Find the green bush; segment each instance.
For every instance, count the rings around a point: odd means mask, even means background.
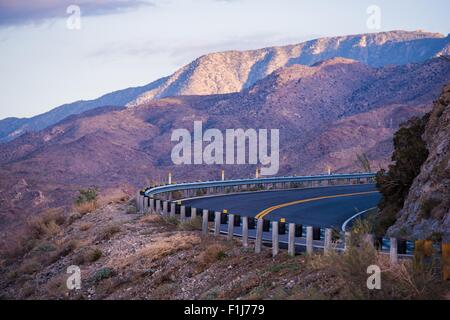
[[[97,187],[93,187],[93,188],[84,189],[80,189],[79,192],[79,194],[75,201],[76,205],[79,205],[90,202],[94,202],[97,201],[98,195],[98,189]]]
[[[398,213],[402,208],[407,195],[415,177],[420,173],[420,169],[422,165],[428,157],[428,151],[422,137],[429,115],[428,114],[422,118],[414,118],[396,132],[394,136],[394,151],[392,157],[393,164],[389,166],[389,170],[387,172],[383,169],[378,172],[376,178],[376,184],[382,196],[379,206],[380,212],[380,218],[376,227],[376,232],[380,235],[384,234],[389,227],[395,223]]]
[[[106,267],[101,269],[100,269],[97,271],[95,273],[93,277],[94,282],[99,282],[102,280],[107,279],[113,276],[115,273],[113,269]]]

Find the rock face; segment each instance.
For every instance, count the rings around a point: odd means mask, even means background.
[[[225,169],[227,178],[254,176],[255,166],[245,165],[210,166],[196,165],[174,165],[170,156],[173,144],[170,139],[173,129],[185,128],[192,132],[194,120],[203,120],[204,129],[216,128],[222,131],[229,128],[280,129],[280,174],[322,174],[329,164],[334,172],[362,171],[355,162],[357,154],[366,153],[374,169],[387,164],[392,148],[392,136],[402,122],[428,111],[445,83],[450,82],[450,63],[441,57],[417,64],[373,68],[351,59],[335,58],[311,66],[295,65],[280,69],[239,93],[201,96],[183,96],[153,100],[133,108],[104,107],[70,117],[42,131],[29,133],[2,145],[0,152],[0,223],[6,224],[19,221],[23,217],[50,207],[71,205],[78,189],[97,185],[102,190],[127,185],[141,187],[151,181],[165,181],[168,171],[173,172],[174,181],[220,178],[220,169]]]
[[[130,88],[110,93],[94,100],[76,102],[63,105],[41,115],[28,119],[22,119],[10,118],[0,121],[0,142],[9,141],[29,131],[38,131],[56,123],[68,116],[107,105],[121,106],[125,105],[132,106],[140,105],[156,98],[184,95],[204,95],[234,93],[250,87],[255,83],[280,68],[297,64],[308,65],[336,57],[341,57],[356,60],[373,67],[379,67],[389,65],[399,65],[422,62],[443,54],[447,56],[450,52],[450,37],[439,34],[420,31],[392,31],[386,32],[316,39],[298,44],[278,47],[272,47],[255,50],[218,52],[205,55],[183,67],[170,76],[159,79],[142,87]]]
[[[405,201],[403,209],[399,212],[398,219],[395,224],[389,229],[389,233],[393,235],[403,236],[407,235],[417,239],[434,238],[438,238],[442,237],[446,242],[450,241],[450,83],[444,89],[439,99],[435,102],[423,135],[423,139],[426,143],[429,155],[421,168],[420,174],[416,177]]]

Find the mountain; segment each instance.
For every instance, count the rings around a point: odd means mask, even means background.
[[[8,118],[0,121],[0,142],[9,141],[29,131],[38,131],[59,122],[66,117],[73,114],[79,114],[85,111],[108,105],[123,106],[121,105],[136,106],[158,98],[183,95],[205,95],[231,93],[238,92],[251,86],[277,69],[298,64],[305,65],[312,65],[320,61],[336,57],[342,57],[356,60],[373,67],[380,67],[393,64],[398,65],[422,62],[437,56],[450,54],[450,36],[420,31],[391,31],[385,32],[326,38],[321,38],[294,45],[275,47],[244,51],[230,51],[207,54],[186,65],[168,77],[162,78],[144,86],[126,89],[107,94],[95,100],[81,101],[63,105],[41,115],[27,119]]]
[[[306,174],[323,173],[328,165],[336,172],[343,171],[348,172],[361,170],[355,161],[357,154],[366,153],[375,169],[388,164],[392,146],[392,136],[401,123],[416,115],[421,115],[428,111],[443,85],[450,82],[450,63],[444,58],[435,58],[422,63],[374,68],[354,60],[342,58],[333,58],[310,66],[294,65],[283,67],[238,93],[197,96],[183,96],[152,100],[132,108],[110,107],[98,108],[66,119],[39,132],[30,132],[2,145],[0,149],[0,219],[4,225],[20,222],[23,217],[48,207],[70,205],[79,188],[97,185],[103,191],[124,186],[142,186],[152,181],[164,180],[168,171],[172,171],[175,181],[217,178],[221,168],[225,169],[227,178],[253,176],[255,166],[246,165],[234,166],[173,165],[170,155],[173,144],[170,140],[172,130],[182,128],[192,129],[194,120],[202,120],[205,128],[217,128],[223,131],[228,128],[274,128],[280,130],[280,174]]]

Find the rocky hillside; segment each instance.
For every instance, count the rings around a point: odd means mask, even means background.
[[[164,180],[168,171],[172,171],[176,180],[194,180],[219,177],[220,169],[225,168],[227,177],[254,176],[255,166],[174,166],[170,157],[172,146],[170,138],[173,129],[186,128],[192,131],[193,120],[202,120],[205,128],[217,128],[223,130],[230,128],[274,128],[280,130],[280,174],[304,174],[323,173],[328,165],[336,172],[342,171],[349,172],[362,170],[355,161],[358,154],[366,153],[375,169],[388,163],[392,147],[392,136],[400,124],[415,115],[421,115],[430,109],[444,84],[450,82],[450,63],[441,57],[424,63],[375,69],[354,60],[336,58],[311,66],[295,65],[281,69],[239,93],[202,96],[185,96],[152,101],[134,108],[100,108],[65,120],[40,132],[26,134],[2,146],[0,150],[0,213],[3,226],[20,222],[23,218],[48,207],[70,206],[78,189],[98,185],[103,191],[113,188],[140,187],[150,182]]]
[[[434,275],[428,272],[414,273],[411,261],[404,261],[396,266],[389,265],[387,255],[377,255],[373,249],[363,248],[351,248],[346,255],[334,254],[325,257],[319,254],[306,258],[303,254],[290,258],[283,249],[274,259],[271,254],[271,248],[263,247],[261,254],[255,254],[251,240],[249,249],[245,250],[239,240],[227,241],[225,237],[201,236],[199,229],[200,220],[184,223],[154,215],[133,215],[134,203],[121,196],[95,211],[85,214],[73,212],[67,217],[54,210],[31,222],[27,231],[20,235],[10,235],[5,242],[0,243],[0,299],[70,299],[77,300],[114,299],[210,299],[406,299],[450,299],[448,287],[442,282],[440,274]],[[383,290],[367,290],[367,264],[379,265],[383,273]],[[81,289],[68,291],[66,283],[69,276],[66,269],[72,265],[79,266],[81,273]]]
[[[422,137],[428,151],[428,156],[422,165],[419,175],[415,178],[407,196],[402,210],[398,214],[398,218],[394,226],[389,229],[390,234],[406,235],[422,239],[431,237],[434,238],[443,238],[446,242],[450,241],[450,85],[446,85],[439,99],[435,102],[432,110],[426,118],[425,130]]]
[[[183,95],[206,95],[238,92],[251,86],[277,69],[295,64],[310,65],[320,61],[336,57],[342,57],[356,60],[373,67],[379,67],[393,64],[398,65],[421,62],[443,54],[447,56],[450,52],[450,37],[439,34],[420,31],[393,31],[385,32],[316,39],[298,44],[279,47],[272,47],[255,50],[243,51],[232,51],[213,53],[203,56],[183,67],[170,76],[157,80],[145,86],[126,89],[107,94],[97,99],[88,101],[79,101],[58,107],[44,114],[28,119],[22,119],[10,118],[0,121],[0,141],[8,141],[28,131],[37,131],[57,123],[69,115],[81,113],[104,105],[122,106],[126,104],[133,106],[148,102],[152,99]]]

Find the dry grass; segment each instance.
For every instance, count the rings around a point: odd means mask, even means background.
[[[138,262],[141,261],[147,264],[153,262],[160,260],[176,252],[183,250],[189,250],[200,243],[201,239],[198,235],[194,234],[179,233],[169,234],[170,235],[162,234],[158,235],[158,237],[152,239],[152,242],[141,249],[131,256],[117,258],[111,261],[109,265],[119,268],[125,268]]]
[[[391,265],[389,261],[389,256],[379,254],[370,246],[365,246],[361,247],[352,247],[346,252],[342,254],[337,252],[333,252],[328,255],[315,255],[308,260],[308,265],[313,271],[323,273],[324,278],[328,278],[327,286],[328,294],[313,284],[312,291],[321,292],[325,299],[404,299],[435,299],[443,297],[445,285],[439,278],[432,268],[423,267],[419,270],[414,268],[414,263],[409,260],[402,260],[396,265]],[[367,268],[370,265],[376,265],[380,267],[381,271],[381,290],[371,290],[367,289],[366,282],[368,277]]]
[[[67,275],[65,275],[61,274],[50,279],[47,283],[45,287],[45,289],[49,298],[58,299],[63,298],[68,295],[69,291],[69,290],[66,283],[67,279]]]
[[[101,241],[110,240],[113,236],[121,231],[121,229],[119,225],[115,224],[111,224],[111,225],[105,227],[98,232],[96,239],[97,241]]]
[[[191,249],[195,245],[200,244],[200,238],[198,235],[190,234],[185,235],[183,234],[174,234],[168,237],[162,237],[158,238],[152,243],[146,246],[138,252],[138,255],[142,257],[151,261],[159,260],[164,257],[178,251]]]
[[[42,264],[40,263],[40,259],[37,257],[33,257],[35,258],[28,259],[23,262],[20,266],[18,270],[18,273],[21,274],[33,274],[39,271],[43,268]]]
[[[194,219],[189,219],[184,222],[183,222],[178,225],[178,229],[181,230],[187,231],[202,230],[202,219],[201,217],[197,217]]]
[[[207,245],[204,251],[200,253],[196,260],[197,262],[197,270],[200,272],[204,270],[210,266],[217,261],[225,259],[227,256],[227,252],[228,248],[224,245],[219,243],[212,243],[214,244]]]
[[[145,215],[141,218],[138,220],[142,223],[147,224],[154,223],[159,224],[164,222],[164,220],[162,216],[161,215],[153,214],[148,214],[146,215]]]
[[[62,227],[66,221],[66,218],[62,209],[49,209],[42,214],[38,216],[28,219],[27,223],[28,231],[28,235],[37,239],[40,239],[53,236],[57,234],[61,231]]]
[[[111,204],[116,204],[128,202],[130,198],[130,194],[126,191],[121,189],[115,188],[112,189],[109,189],[102,191],[98,198],[98,203],[100,207]]]
[[[43,214],[29,218],[24,228],[15,231],[4,236],[0,248],[0,254],[3,259],[10,262],[23,256],[34,248],[42,243],[42,240],[49,239],[53,237],[61,232],[67,220],[62,209],[51,209],[44,212]]]
[[[77,265],[81,265],[91,263],[96,261],[101,258],[103,254],[101,250],[98,248],[93,247],[95,248],[85,248],[76,254],[74,258],[73,259],[73,263]]]
[[[96,211],[99,207],[97,201],[92,201],[88,202],[85,202],[77,204],[74,205],[73,209],[77,212],[82,215]]]

